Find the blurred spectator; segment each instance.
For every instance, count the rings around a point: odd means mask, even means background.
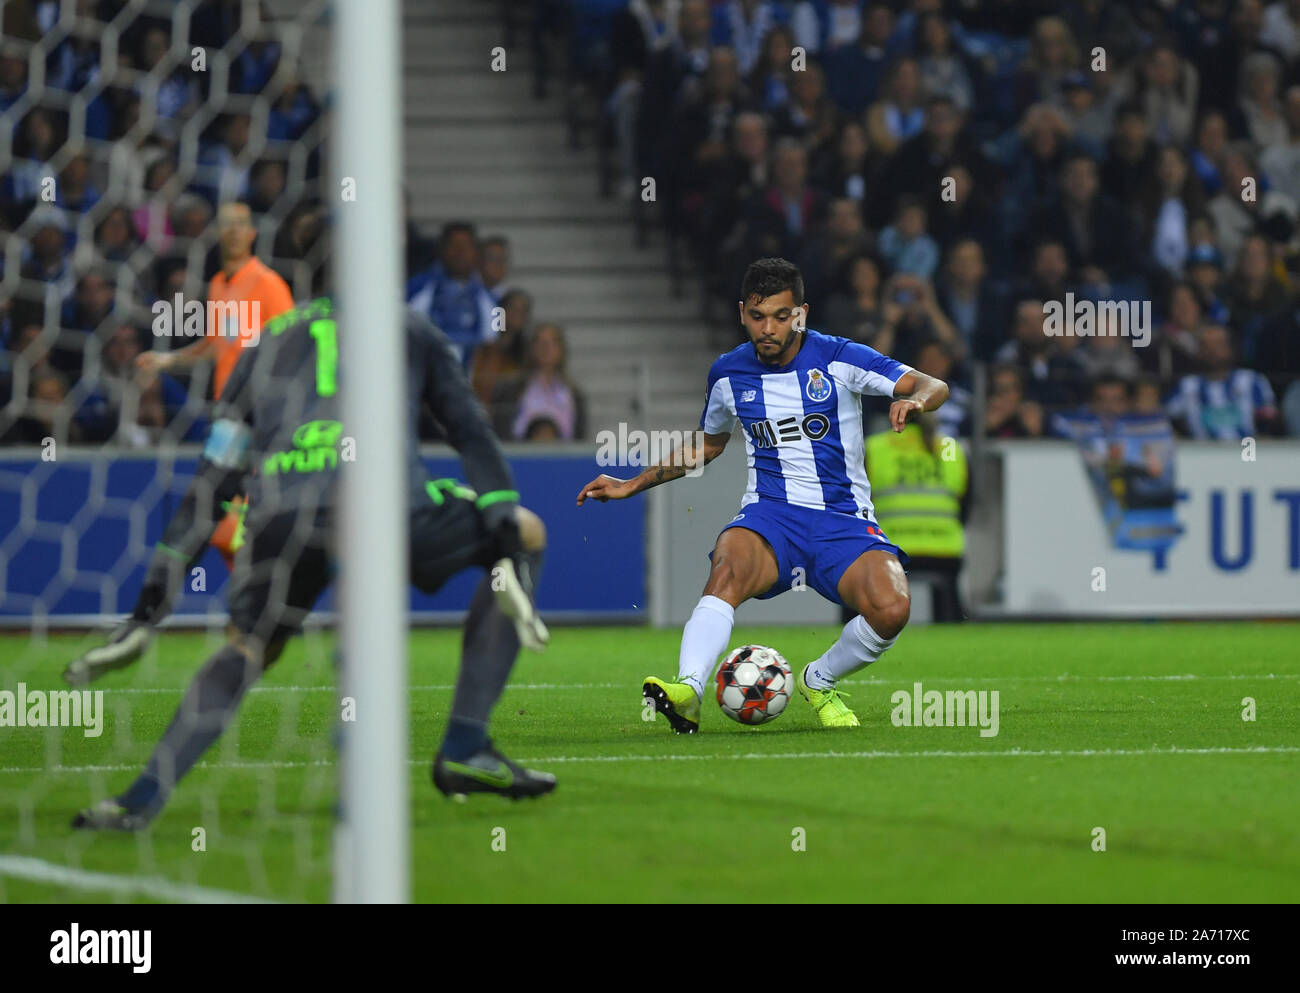
[[[849,121],[840,129],[835,154],[823,156],[821,167],[814,177],[814,183],[834,197],[847,197],[860,204],[865,200],[876,168],[869,156],[869,148],[865,128],[857,121]]]
[[[243,113],[235,113],[226,116],[220,143],[206,145],[200,149],[193,188],[207,199],[213,206],[230,201],[243,199],[247,195],[250,164],[248,158],[250,131],[250,117]]]
[[[1242,128],[1256,147],[1261,149],[1269,146],[1284,144],[1288,139],[1287,122],[1278,97],[1281,68],[1273,55],[1262,51],[1251,54],[1242,64],[1237,111],[1241,118]]]
[[[750,199],[731,238],[733,256],[738,247],[739,255],[736,266],[742,270],[753,258],[774,256],[797,258],[801,256],[804,239],[821,218],[825,208],[825,196],[807,185],[807,154],[802,146],[792,139],[785,139],[777,145],[773,155],[772,184],[765,190]],[[738,286],[739,278],[731,281]]]
[[[810,54],[829,53],[857,42],[862,28],[862,0],[802,0],[794,6],[791,21],[796,42]]]
[[[1218,110],[1210,109],[1203,114],[1198,125],[1196,143],[1190,154],[1191,165],[1199,178],[1207,196],[1213,196],[1219,192],[1223,182],[1220,170],[1223,156],[1228,149],[1229,133],[1225,116]]]
[[[773,0],[726,0],[713,8],[711,43],[716,46],[727,46],[735,52],[740,74],[748,77],[760,57],[764,38],[775,25],[788,23],[788,13],[784,4]]]
[[[919,134],[925,123],[925,97],[917,61],[905,56],[894,61],[886,74],[879,99],[867,109],[866,120],[869,140],[874,151],[886,155],[892,155],[902,143]]]
[[[0,439],[0,443],[40,446],[47,437],[63,443],[80,441],[79,428],[70,421],[70,414],[66,402],[69,390],[68,381],[56,372],[44,372],[32,376],[28,398],[23,410]]]
[[[1126,72],[1121,91],[1125,98],[1134,101],[1143,114],[1144,123],[1155,140],[1162,145],[1168,143],[1184,144],[1191,136],[1198,104],[1200,78],[1196,68],[1182,59],[1173,45],[1167,42],[1159,42],[1134,60]]]
[[[4,176],[1,190],[6,201],[16,204],[26,204],[45,199],[42,195],[45,178],[55,175],[49,161],[63,142],[60,123],[53,111],[39,107],[30,111],[23,119],[14,136],[13,147],[13,160]]]
[[[1146,369],[1157,376],[1162,384],[1170,384],[1177,379],[1194,371],[1199,343],[1199,334],[1204,318],[1200,298],[1194,286],[1187,281],[1173,283],[1169,291],[1165,320],[1156,330],[1150,346],[1143,350],[1141,358]]]
[[[547,323],[537,326],[530,345],[527,374],[499,387],[493,404],[503,406],[508,402],[512,411],[508,424],[499,425],[502,435],[517,440],[574,440],[585,435],[585,398],[569,378],[565,369],[567,356],[563,330],[556,324]]]
[[[825,305],[825,323],[813,314],[813,325],[826,328],[828,333],[846,337],[861,343],[874,346],[885,323],[881,297],[883,283],[880,265],[870,254],[863,252],[848,258],[841,266],[835,286]]]
[[[1037,99],[1057,104],[1063,103],[1063,85],[1068,76],[1081,68],[1082,61],[1068,24],[1060,17],[1043,17],[1037,21],[1034,27],[1029,54],[1018,77],[1019,107],[1022,111]]]
[[[119,206],[111,208],[97,227],[95,233],[95,246],[100,257],[111,262],[125,262],[129,260],[138,246],[130,214],[125,207]]]
[[[881,255],[894,270],[919,276],[927,280],[931,278],[938,266],[939,250],[936,242],[926,233],[927,215],[922,201],[914,196],[900,197],[894,223],[881,230],[878,246]]]
[[[481,259],[479,267],[479,275],[484,287],[499,304],[509,288],[510,248],[508,239],[500,235],[483,238],[480,248]]]
[[[252,168],[249,175],[249,207],[255,215],[262,215],[274,212],[285,192],[287,181],[287,165],[284,160],[277,158],[264,158],[257,161]]]
[[[15,51],[0,52],[0,113],[7,112],[18,100],[26,90],[27,76],[27,61]],[[9,13],[7,7],[5,13]]]
[[[924,129],[921,133],[903,143],[892,157],[876,188],[871,207],[872,221],[886,224],[895,210],[897,196],[903,193],[917,194],[930,203],[943,198],[945,181],[959,168],[966,169],[969,181],[987,172],[987,160],[964,129],[963,116],[949,97],[938,95],[928,98]],[[963,193],[970,195],[969,183]]]
[[[101,194],[91,181],[90,172],[90,158],[84,153],[78,153],[68,160],[59,174],[56,191],[55,205],[60,208],[78,214],[88,213],[99,202]]]
[[[1279,431],[1281,424],[1274,394],[1267,380],[1261,373],[1235,366],[1232,342],[1228,330],[1220,325],[1209,325],[1201,331],[1200,355],[1205,372],[1184,377],[1167,405],[1167,410],[1179,431],[1196,439],[1233,440]]]
[[[1114,135],[1108,146],[1105,160],[1100,172],[1101,189],[1105,194],[1124,205],[1137,205],[1155,170],[1157,148],[1149,133],[1146,116],[1138,105],[1130,103],[1120,108],[1116,116]]]
[[[1217,249],[1211,244],[1200,244],[1194,246],[1189,252],[1185,271],[1187,278],[1196,291],[1203,311],[1210,321],[1225,321],[1228,316],[1228,310],[1221,298],[1223,282],[1223,261]]]
[[[286,142],[296,141],[302,138],[319,116],[319,108],[311,92],[296,79],[288,79],[278,98],[271,106],[268,116],[267,135],[268,140]]]
[[[1026,400],[1024,375],[1017,366],[1004,364],[993,367],[990,377],[989,397],[984,419],[987,436],[993,438],[1021,438],[1040,437],[1043,432],[1043,411],[1037,403]]]
[[[1217,247],[1229,267],[1235,266],[1237,255],[1246,236],[1254,230],[1262,215],[1260,211],[1260,198],[1263,194],[1258,182],[1259,174],[1247,149],[1237,144],[1226,149],[1222,157],[1222,189],[1208,204],[1207,210],[1215,225]],[[1255,196],[1249,199],[1243,197],[1247,190],[1246,179],[1255,188]]]
[[[958,331],[964,344],[963,352],[982,361],[990,360],[999,343],[1003,308],[986,280],[987,272],[983,249],[977,240],[968,238],[953,243],[947,254],[947,259],[937,289],[939,303]]]
[[[1098,75],[1082,72],[1072,72],[1062,80],[1063,105],[1060,109],[1070,134],[1090,154],[1100,157],[1108,137],[1112,131],[1115,111],[1109,102],[1101,98],[1093,81]]]
[[[1190,219],[1204,209],[1205,203],[1199,182],[1192,172],[1182,151],[1177,146],[1169,145],[1160,150],[1154,166],[1153,174],[1147,178],[1143,192],[1141,221],[1144,243],[1149,245],[1150,256],[1168,275],[1177,276],[1182,273],[1190,248]]]
[[[450,222],[444,226],[439,238],[440,261],[408,282],[406,300],[410,306],[428,317],[447,334],[457,349],[467,371],[470,367],[475,348],[495,338],[491,311],[497,303],[484,286],[478,272],[480,255],[475,226],[464,222]]]
[[[1037,237],[1061,236],[1066,246],[1071,267],[1079,270],[1088,269],[1109,275],[1131,269],[1132,234],[1126,211],[1113,199],[1100,192],[1097,165],[1090,157],[1076,154],[1067,160],[1061,172],[1059,198],[1041,206],[1031,227]]]
[[[966,349],[959,333],[938,305],[932,285],[924,278],[905,272],[897,272],[886,281],[882,296],[883,328],[872,346],[906,364],[914,364],[917,353],[924,343],[935,339],[942,340],[957,359],[965,359]]]
[[[1285,94],[1284,111],[1287,127],[1287,140],[1268,146],[1260,156],[1260,164],[1272,186],[1290,198],[1293,202],[1300,203],[1300,84],[1288,88]]]
[[[186,69],[174,64],[175,59],[169,52],[170,40],[167,30],[159,25],[145,30],[141,36],[136,59],[137,67],[143,72],[158,78],[156,84],[156,128],[163,134],[174,135],[179,133],[181,122],[188,118],[199,106],[200,95],[197,83],[187,75]],[[145,86],[141,81],[137,92],[143,95]]]
[[[893,10],[887,2],[869,2],[866,7],[857,44],[844,45],[825,55],[828,94],[843,113],[854,116],[860,115],[877,99],[891,53],[889,46],[895,23]]]
[[[497,423],[510,412],[492,410],[498,385],[509,381],[521,374],[527,360],[527,352],[532,323],[533,300],[530,294],[520,289],[512,289],[505,293],[500,302],[503,314],[503,330],[494,341],[477,349],[474,358],[471,381],[476,394]]]
[[[923,87],[928,96],[945,95],[963,113],[973,105],[974,89],[970,76],[960,55],[955,51],[951,31],[947,23],[939,13],[929,12],[920,17],[917,35],[917,51],[920,57],[919,68]]]
[[[1281,53],[1288,63],[1293,62],[1300,53],[1300,0],[1276,0],[1264,10],[1261,27],[1258,39],[1261,44],[1277,50]]]
[[[809,239],[800,262],[800,267],[805,283],[805,299],[814,307],[821,307],[834,288],[833,284],[846,260],[870,249],[870,240],[864,228],[861,213],[856,203],[850,198],[839,198],[830,202],[826,224]]]
[[[35,209],[25,223],[31,232],[31,252],[29,260],[23,265],[21,273],[23,278],[55,285],[60,296],[64,295],[71,287],[70,271],[65,257],[67,222],[64,212],[52,206],[42,206]]]
[[[746,82],[759,108],[766,112],[774,112],[785,106],[790,100],[790,85],[795,74],[792,70],[794,37],[788,26],[778,25],[770,31],[765,39],[762,54]]]
[[[708,0],[683,0],[678,17],[676,35],[671,37],[663,48],[651,54],[646,64],[637,116],[636,156],[640,175],[664,175],[664,151],[673,118],[680,109],[684,90],[705,74],[710,58],[709,38],[711,23]]]
[[[818,156],[833,147],[838,120],[838,112],[825,90],[825,78],[821,67],[813,62],[805,70],[794,73],[790,88],[790,99],[773,113],[772,131],[775,137],[792,137],[798,139],[811,155]]]
[[[949,383],[949,395],[943,406],[932,416],[937,420],[939,431],[944,435],[954,437],[970,435],[970,410],[972,399],[970,391],[955,381],[955,360],[951,350],[942,341],[932,340],[923,344],[917,352],[915,366],[917,371]]]

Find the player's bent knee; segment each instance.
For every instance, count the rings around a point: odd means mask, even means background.
[[[910,594],[903,593],[873,608],[868,619],[876,633],[886,639],[896,637],[907,624],[910,616]]]
[[[519,526],[521,540],[525,550],[531,552],[542,551],[546,546],[546,530],[542,519],[535,513],[523,506],[517,506],[516,511],[516,520]]]

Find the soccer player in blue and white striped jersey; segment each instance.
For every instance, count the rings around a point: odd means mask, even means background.
[[[684,629],[676,681],[647,677],[642,691],[678,734],[697,732],[705,683],[731,639],[735,608],[749,598],[774,598],[801,579],[827,599],[857,612],[834,645],[800,671],[796,683],[824,726],[859,726],[835,688],[837,680],[874,662],[894,644],[911,610],[904,552],[890,542],[876,522],[865,468],[861,395],[891,396],[890,422],[896,432],[921,412],[936,410],[948,396],[947,385],[859,343],[809,329],[802,277],[797,267],[783,259],[762,259],[749,266],[741,286],[740,317],[750,341],[719,357],[710,370],[700,443],[690,440],[672,458],[626,481],[603,474],[583,488],[576,501],[622,499],[680,476],[720,455],[740,421],[748,460],[748,484],[736,517],[722,530],[711,554],[712,566],[702,597]]]

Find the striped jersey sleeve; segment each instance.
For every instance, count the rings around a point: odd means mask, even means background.
[[[737,420],[736,405],[729,378],[723,371],[724,355],[714,363],[709,372],[705,406],[701,416],[700,429],[706,434],[730,434],[734,429]]]
[[[897,361],[864,344],[846,340],[836,353],[829,366],[828,372],[832,377],[855,393],[865,395],[878,395],[892,397],[898,380],[906,373],[912,371],[911,367]]]

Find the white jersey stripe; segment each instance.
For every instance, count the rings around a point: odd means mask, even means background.
[[[864,511],[871,520],[875,519],[873,506],[870,497],[870,486],[865,467],[865,450],[862,419],[862,407],[857,395],[841,388],[838,392],[838,423],[840,439],[844,451],[846,472],[851,485],[854,499],[860,513]]]
[[[795,430],[798,436],[789,441],[782,440],[778,450],[782,472],[785,482],[787,503],[821,511],[825,509],[824,495],[811,440]],[[785,422],[799,423],[804,415],[803,396],[799,372],[763,375],[762,379],[765,410],[768,418],[779,430]]]

